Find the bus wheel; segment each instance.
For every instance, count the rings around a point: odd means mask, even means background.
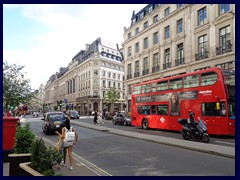
[[[147,130],[149,128],[148,125],[149,124],[147,119],[144,119],[142,122],[142,128]]]

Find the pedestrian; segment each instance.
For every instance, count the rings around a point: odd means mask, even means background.
[[[97,124],[98,114],[96,110],[94,113],[93,123],[96,125]]]
[[[59,132],[55,131],[55,133],[59,135],[63,141],[63,160],[61,164],[64,166],[66,166],[66,158],[68,152],[68,154],[70,164],[69,169],[72,170],[73,170],[73,159],[72,155],[73,145],[75,145],[77,143],[78,139],[78,135],[74,129],[74,128],[70,126],[70,121],[69,117],[65,116],[66,120],[65,121],[65,127],[62,128],[62,133],[60,134]],[[76,133],[75,134],[75,140],[71,143],[67,142],[69,143],[64,142],[64,140],[68,131]]]

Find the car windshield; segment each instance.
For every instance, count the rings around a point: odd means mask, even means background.
[[[71,114],[78,114],[77,111],[72,111]]]
[[[65,119],[63,114],[50,114],[49,116],[49,120],[54,121],[64,120]]]

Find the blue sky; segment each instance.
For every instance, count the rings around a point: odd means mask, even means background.
[[[90,44],[99,37],[101,37],[115,44],[119,43],[120,47],[123,40],[124,27],[128,28],[130,24],[133,10],[138,11],[145,7],[146,4],[61,4],[13,4],[9,5],[4,3],[3,8],[3,61],[7,61],[10,64],[24,65],[25,78],[30,80],[30,84],[33,89],[38,89],[41,84],[46,84],[50,76],[58,72],[61,67],[67,67],[73,58],[80,50],[84,50],[86,44]]]

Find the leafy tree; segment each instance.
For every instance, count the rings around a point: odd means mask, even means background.
[[[113,88],[112,88],[108,91],[107,91],[103,100],[103,103],[107,105],[109,106],[107,107],[110,107],[112,103],[113,104],[118,103],[120,98],[120,94]]]
[[[29,84],[31,80],[24,79],[24,74],[20,71],[25,67],[14,64],[10,65],[6,62],[3,62],[3,103],[5,112],[8,112],[10,107],[14,108],[19,106],[21,103],[27,105],[30,103],[30,102],[35,96]]]

